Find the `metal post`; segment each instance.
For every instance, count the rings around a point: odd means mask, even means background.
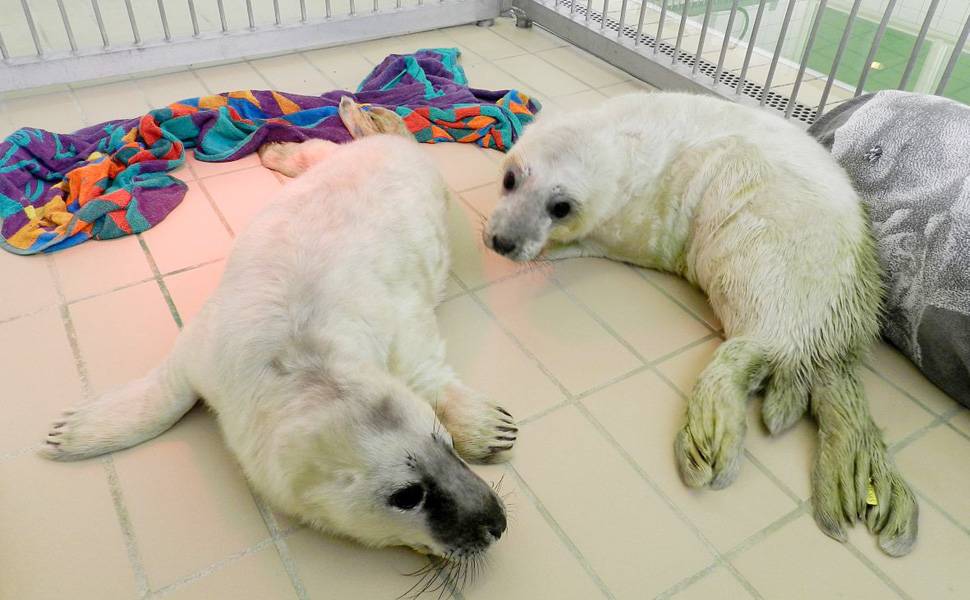
[[[125,0],[126,10],[128,15],[133,36],[135,45],[141,44],[141,40],[134,13],[132,5],[130,0]]]
[[[940,0],[931,0],[927,13],[917,37],[908,61],[898,87],[901,90],[905,89],[911,75],[920,51],[925,40],[927,33]]]
[[[942,95],[951,77],[956,64],[960,56],[970,33],[970,16],[968,16],[960,35],[956,42],[935,93],[937,95]]]
[[[36,27],[28,1],[29,0],[21,0],[21,4],[35,48],[37,56],[43,56],[43,50],[41,45]]]
[[[863,65],[863,69],[855,91],[855,96],[862,94],[870,69],[880,45],[897,0],[889,0],[879,25],[875,34],[868,54],[866,60]]]
[[[848,21],[839,43],[822,95],[816,110],[816,115],[821,115],[826,105],[830,91],[834,81],[854,23],[860,7],[862,0],[855,0],[850,10]]]
[[[655,40],[656,40],[654,47],[654,54],[658,53],[661,44],[663,31],[666,19],[667,5],[668,0],[662,0],[661,4],[661,8],[658,26]]]
[[[757,37],[767,0],[760,0],[758,8],[746,51],[745,58],[742,65],[741,71],[739,75],[739,83],[736,89],[736,94],[740,95],[743,89],[747,73]]]
[[[716,86],[719,81],[726,55],[729,46],[734,22],[740,0],[733,0],[731,10],[726,27],[719,57],[714,76],[714,83]],[[740,81],[738,85],[740,86]]]
[[[193,29],[193,36],[198,37],[200,33],[197,14],[194,2],[194,0],[187,0],[188,8],[189,11]]]
[[[672,64],[676,64],[679,58],[681,44],[684,30],[685,30],[687,17],[687,2],[685,1],[681,7],[681,17],[679,25],[677,37],[676,39],[674,52],[672,58]]]
[[[221,25],[221,29],[223,33],[228,32],[228,27],[223,0],[217,0],[217,5],[219,13]]]
[[[813,21],[796,77],[786,108],[785,117],[789,118],[793,111],[801,85],[814,42],[827,4],[827,0],[820,0],[815,17]]]
[[[789,0],[788,4],[779,35],[774,54],[773,54],[769,69],[762,91],[760,102],[761,106],[764,106],[768,95],[768,91],[771,85],[781,51],[786,40],[786,36],[795,4],[799,0]]]
[[[625,17],[628,3],[628,0],[622,0],[621,7],[620,16],[618,25],[617,38],[620,38],[623,34],[623,30],[625,21]],[[605,16],[604,19],[605,22]]]
[[[255,26],[254,13],[252,4],[252,0],[245,0],[247,11],[249,26],[250,30],[255,30]]]
[[[280,11],[279,0],[273,0],[274,16],[275,21],[275,25],[280,26],[282,22],[281,19],[281,15]]]
[[[603,7],[601,16],[600,27],[601,30],[605,28],[605,24],[607,19],[607,15],[609,6],[609,0],[603,0]]]
[[[639,46],[641,40],[644,21],[646,10],[646,1],[642,0],[640,4],[640,10],[636,32],[636,36],[634,42],[634,46]]]
[[[67,13],[62,0],[57,0],[58,7],[72,53],[77,51],[77,45]]]
[[[713,5],[713,0],[707,0],[707,3],[704,16],[702,23],[702,28],[697,48],[695,54],[695,58],[692,70],[692,74],[696,75],[698,71],[708,28]]]
[[[163,0],[157,0],[157,4],[162,25],[163,26],[164,38],[167,41],[171,41],[172,38],[166,12],[164,5]]]
[[[300,4],[301,19],[301,23],[307,23],[307,9],[306,0],[300,0],[299,4]]]

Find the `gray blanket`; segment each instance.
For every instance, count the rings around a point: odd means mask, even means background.
[[[970,107],[940,97],[885,90],[846,102],[821,117],[808,131],[826,146],[849,174],[869,212],[887,285],[887,311],[883,334],[907,355],[933,383],[970,408]]]

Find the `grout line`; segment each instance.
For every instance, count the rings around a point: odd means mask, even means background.
[[[134,531],[124,501],[120,484],[112,455],[107,455],[101,461],[112,499],[112,503],[125,543],[127,556],[136,582],[136,590],[139,598],[143,598],[148,594],[149,584],[138,548]],[[74,359],[83,394],[87,398],[93,397],[93,391],[86,365],[82,355],[75,326],[64,295],[59,275],[53,263],[53,257],[46,255],[46,262],[59,299],[62,321]]]
[[[955,517],[951,515],[948,511],[941,506],[927,494],[923,492],[910,483],[910,486],[915,494],[924,502],[925,502],[931,506],[940,513],[947,520],[961,531],[968,536],[970,536],[970,527],[966,526]]]
[[[940,415],[937,411],[932,409],[922,401],[887,377],[870,365],[868,360],[863,362],[863,367],[870,371],[887,384],[933,415]],[[908,358],[906,360],[910,362]]]
[[[615,600],[614,596],[607,585],[596,572],[579,549],[558,523],[515,467],[510,462],[507,471],[513,476],[526,497],[533,505],[563,544],[580,564],[587,574],[598,587],[605,597]]]
[[[742,584],[757,598],[762,598],[752,585],[748,582],[727,562],[718,548],[683,511],[681,507],[672,499],[667,494],[617,440],[612,434],[588,409],[584,404],[578,403],[576,407],[594,427],[607,442],[652,490],[691,531],[713,556],[717,565],[724,565],[728,570],[732,571]]]
[[[675,297],[665,289],[650,278],[646,274],[643,270],[633,265],[626,265],[645,281],[660,293],[673,302],[702,324],[708,329],[715,333],[719,333],[721,330],[716,329],[702,317],[696,313],[679,299]],[[661,270],[656,272],[664,273]]]
[[[60,306],[58,302],[57,301],[42,305],[26,313],[22,313],[0,319],[0,326],[7,324],[20,319],[37,315],[43,312]]]
[[[861,562],[900,597],[904,600],[914,600],[903,590],[883,571],[877,566],[856,547],[848,540],[843,546],[854,556]]]
[[[227,219],[218,206],[213,196],[208,189],[203,179],[197,176],[196,180],[207,201],[219,220],[222,224],[231,238],[235,240],[236,233],[232,228]]]
[[[248,548],[228,556],[199,570],[176,582],[169,584],[150,593],[148,598],[154,599],[165,596],[183,587],[188,584],[208,576],[225,568],[248,556],[263,550],[265,548],[274,544],[274,540],[270,537],[259,542]]]
[[[181,330],[183,327],[183,322],[176,306],[165,283],[156,263],[146,243],[140,234],[136,234],[138,240],[145,254],[147,260],[154,275],[154,278],[162,294],[172,316],[177,326]]]
[[[282,535],[274,514],[263,498],[258,495],[250,487],[250,492],[263,521],[270,533],[280,559],[296,595],[299,600],[308,600],[309,596],[299,575],[298,569],[290,553],[288,545]]]
[[[717,569],[723,566],[715,561],[706,567],[682,580],[655,596],[655,600],[665,600],[672,597],[690,587],[695,583],[705,578]]]
[[[129,562],[135,574],[137,594],[138,598],[144,598],[148,596],[150,588],[149,581],[145,570],[128,511],[124,501],[123,493],[113,459],[113,454],[107,454],[101,461],[105,471],[116,515],[123,534]]]

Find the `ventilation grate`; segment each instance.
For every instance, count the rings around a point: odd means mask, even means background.
[[[765,89],[762,85],[747,79],[743,80],[736,74],[722,69],[717,82],[735,91],[741,84],[741,94],[760,102]],[[589,10],[577,0],[559,0],[556,6],[574,11],[580,18],[586,18],[588,12],[588,22],[602,24],[604,29],[615,33],[620,31],[618,22],[608,16],[605,20],[601,13],[594,10]],[[673,58],[675,53],[675,46],[661,41],[645,33],[640,34],[639,45],[646,49],[657,49],[657,53]],[[764,106],[785,113],[791,99],[768,88]],[[816,119],[816,111],[814,107],[795,102],[792,112],[791,118],[810,124]],[[697,69],[712,82],[718,65],[701,58]],[[695,56],[681,49],[676,60],[678,64],[693,68],[695,61]],[[624,25],[621,36],[636,42],[637,34],[635,26]]]

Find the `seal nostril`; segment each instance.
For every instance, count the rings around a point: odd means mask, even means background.
[[[513,242],[493,234],[492,241],[492,246],[494,250],[500,254],[505,255],[511,254],[516,248],[516,244]]]
[[[489,534],[496,540],[500,539],[506,529],[507,523],[506,518],[503,512],[499,511],[489,516],[485,526]]]

